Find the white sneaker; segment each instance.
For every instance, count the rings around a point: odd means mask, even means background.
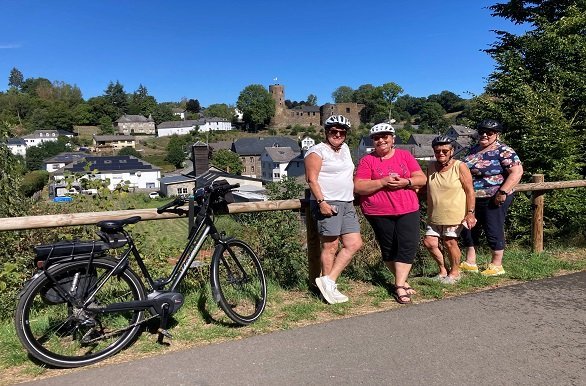
[[[315,279],[315,281],[322,295],[326,301],[330,304],[334,304],[346,302],[348,301],[348,297],[338,291],[336,283],[331,281],[327,276],[322,276]]]

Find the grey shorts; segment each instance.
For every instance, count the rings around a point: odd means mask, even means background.
[[[360,225],[353,202],[335,201],[327,201],[329,205],[336,205],[338,208],[338,212],[335,216],[327,217],[321,214],[318,207],[317,202],[312,200],[311,205],[311,209],[312,215],[317,222],[318,233],[322,236],[338,236],[351,233],[360,233]]]

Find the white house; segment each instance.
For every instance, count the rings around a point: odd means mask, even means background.
[[[305,136],[301,141],[301,148],[302,150],[306,150],[315,145],[315,140],[312,138],[308,136]]]
[[[260,157],[261,163],[261,170],[262,180],[269,182],[275,182],[280,181],[283,177],[287,176],[287,168],[291,160],[295,159],[300,154],[289,147],[267,147]]]
[[[157,136],[160,137],[176,135],[185,135],[196,129],[200,132],[217,131],[226,131],[231,130],[231,122],[223,118],[206,118],[208,117],[195,120],[169,121],[161,122],[157,127]]]
[[[44,142],[53,141],[57,141],[59,134],[57,130],[35,130],[33,133],[22,137],[25,142],[27,147],[38,146]]]
[[[26,156],[26,150],[27,146],[25,141],[21,138],[9,138],[7,142],[7,145],[12,154],[17,155],[24,157]]]
[[[84,176],[88,176],[88,170],[94,173],[92,178],[100,179],[104,181],[109,180],[108,188],[113,191],[118,184],[127,184],[130,188],[137,189],[154,189],[158,190],[160,186],[161,170],[157,167],[133,156],[107,156],[103,157],[89,156],[74,162],[55,172],[54,177],[56,181],[64,179],[66,174],[75,174]]]
[[[215,131],[228,131],[232,129],[232,126],[230,121],[224,118],[212,117],[207,117],[203,120],[205,121],[203,125],[200,125],[199,132]]]

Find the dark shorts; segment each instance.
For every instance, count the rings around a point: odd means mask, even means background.
[[[500,207],[496,205],[493,198],[477,198],[475,207],[477,223],[471,230],[463,229],[461,234],[463,245],[467,247],[480,245],[480,237],[483,229],[490,249],[494,251],[504,250],[505,246],[505,238],[504,227],[507,211],[513,199],[513,195],[509,195],[505,201]]]
[[[336,215],[328,217],[321,214],[318,207],[317,202],[312,200],[311,205],[312,205],[311,210],[312,215],[317,222],[317,227],[318,233],[322,236],[338,236],[351,233],[360,233],[360,225],[353,202],[335,201],[327,201],[329,205],[333,205],[337,206],[338,212]]]
[[[373,229],[376,238],[381,250],[381,254],[383,261],[391,261],[412,264],[419,249],[420,231],[420,215],[418,211],[396,216],[366,216]]]

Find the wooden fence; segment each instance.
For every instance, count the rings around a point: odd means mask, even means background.
[[[141,216],[142,220],[176,219],[178,215],[167,213],[159,215],[154,209],[140,209],[55,215],[34,216],[7,218],[0,218],[0,231],[8,231],[96,224],[100,221],[110,219],[120,219],[135,216]],[[532,183],[520,184],[515,187],[515,192],[532,192],[532,251],[538,253],[543,252],[543,226],[544,194],[550,190],[586,187],[586,180],[581,180],[550,182],[544,182],[544,175],[538,174],[532,176]],[[230,204],[228,208],[230,214],[285,210],[295,210],[304,209],[309,219],[309,209],[306,199],[285,200]],[[314,221],[307,221],[307,239],[310,280],[320,275],[320,241]]]

